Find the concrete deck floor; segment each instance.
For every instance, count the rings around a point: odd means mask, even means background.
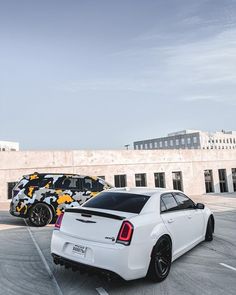
[[[4,295],[23,294],[21,295],[34,294],[63,294],[67,295],[82,294],[118,294],[133,294],[190,295],[207,295],[236,294],[236,194],[222,196],[212,195],[192,197],[197,202],[202,202],[209,206],[214,212],[216,223],[216,229],[213,242],[203,242],[173,263],[169,276],[164,282],[158,284],[154,284],[144,279],[127,282],[123,281],[118,281],[108,282],[97,277],[90,277],[76,273],[59,266],[55,266],[52,261],[50,254],[50,241],[53,228],[51,225],[44,228],[27,227],[23,219],[12,217],[7,211],[10,203],[0,203],[0,294]],[[43,260],[49,268],[50,269],[46,269]],[[42,256],[38,255],[40,250]]]

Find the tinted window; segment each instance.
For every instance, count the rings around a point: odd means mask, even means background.
[[[165,173],[161,173],[163,172],[159,173],[154,173],[155,187],[160,187],[165,188]]]
[[[65,176],[61,176],[63,177],[59,177],[55,182],[54,181],[53,188],[57,189],[61,189],[63,187],[62,183],[63,185],[64,181],[66,178]]]
[[[163,201],[161,199],[161,212],[163,212],[167,210],[165,205]]]
[[[98,180],[95,180],[89,177],[85,177],[83,181],[83,190],[86,190],[94,192],[99,192],[103,190],[104,188],[103,184],[97,179]]]
[[[61,188],[64,189],[71,189],[75,188],[75,179],[69,178],[66,177],[66,179],[65,177],[61,184]]]
[[[214,192],[214,187],[213,174],[212,170],[204,170],[205,185],[206,189],[206,193],[209,193]]]
[[[146,186],[146,173],[141,173],[143,174],[135,174],[135,179],[136,187],[139,187]]]
[[[114,179],[115,187],[125,187],[127,186],[127,182],[126,175],[114,175]]]
[[[195,207],[195,205],[193,201],[188,198],[188,197],[183,194],[179,193],[177,193],[176,195],[175,193],[175,198],[178,204],[178,209],[191,209]]]
[[[76,186],[78,191],[82,191],[83,189],[83,185],[84,179],[82,178],[77,178],[76,181]]]
[[[71,189],[77,189],[78,187],[78,180],[77,178],[62,176],[58,178],[55,182],[53,186],[53,188],[58,189],[70,190]]]
[[[92,180],[92,192],[99,192],[103,190],[104,189],[104,185],[103,184],[98,181],[100,180]]]
[[[182,176],[182,172],[180,171],[176,171],[178,172],[172,172],[173,184],[173,189],[183,191],[183,187],[182,183],[183,185]]]
[[[165,210],[160,212],[162,212],[169,211],[177,209],[178,205],[175,199],[172,194],[164,194],[166,195],[162,195],[161,200],[164,204],[164,205],[165,206],[161,205],[161,209]]]
[[[16,185],[18,183],[16,182],[8,182],[8,199],[11,199],[12,197],[12,191]]]
[[[47,185],[50,181],[52,179],[46,178],[42,177],[44,176],[39,176],[38,178],[32,179],[28,181],[25,185],[20,185],[19,186],[20,189],[25,188],[27,188],[31,186],[36,187],[43,187]],[[22,183],[23,184],[23,180]]]
[[[53,187],[56,189],[66,189],[64,190],[70,189],[68,190],[73,189],[79,191],[90,191],[95,192],[102,191],[103,189],[103,184],[101,183],[97,180],[96,181],[89,177],[81,178],[74,177],[70,177],[62,176],[55,182]]]
[[[91,191],[92,189],[92,179],[90,178],[86,178],[88,177],[84,178],[84,184],[83,185],[84,189]]]
[[[84,204],[84,207],[95,208],[106,209],[111,210],[120,211],[139,214],[149,198],[149,196],[135,194],[131,194],[114,192],[104,192],[99,194],[99,195],[95,197],[90,199],[89,201]]]
[[[77,189],[77,179],[75,178],[69,178],[70,182],[69,187],[71,189]]]

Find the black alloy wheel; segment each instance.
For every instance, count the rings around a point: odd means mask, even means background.
[[[149,264],[148,276],[152,281],[159,282],[163,281],[168,275],[171,267],[172,254],[171,243],[170,239],[166,236],[162,236],[157,242],[154,248],[152,253],[150,265]]]
[[[36,203],[30,210],[29,215],[29,219],[32,225],[39,227],[45,226],[51,222],[53,218],[53,214],[51,209],[47,204],[41,203]]]
[[[213,239],[214,226],[212,218],[210,217],[208,220],[206,232],[205,237],[205,241],[212,241]]]

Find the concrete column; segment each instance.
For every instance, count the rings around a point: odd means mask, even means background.
[[[219,177],[218,169],[213,169],[212,173],[213,173],[214,190],[215,193],[220,193]]]
[[[232,170],[233,169],[230,168],[226,169],[227,179],[228,188],[228,192],[234,192],[233,183],[232,174]]]
[[[146,178],[147,182],[147,187],[155,187],[154,178],[154,172],[152,173],[150,172],[146,174],[147,180]]]
[[[172,175],[172,171],[168,171],[170,170],[166,171],[165,175],[166,187],[168,189],[173,189],[173,182]]]
[[[127,186],[130,187],[135,187],[135,174],[131,172],[127,174]]]
[[[105,174],[105,181],[106,181],[110,184],[114,186],[114,175],[110,174]]]
[[[7,197],[7,188],[6,190],[7,185],[5,180],[1,180],[0,183],[0,201],[6,201]]]

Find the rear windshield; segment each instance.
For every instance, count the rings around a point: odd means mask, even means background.
[[[93,208],[105,209],[124,212],[133,213],[139,214],[146,203],[150,197],[148,196],[136,194],[130,194],[114,192],[102,192],[97,196],[93,198],[92,198],[83,205],[84,207]]]

